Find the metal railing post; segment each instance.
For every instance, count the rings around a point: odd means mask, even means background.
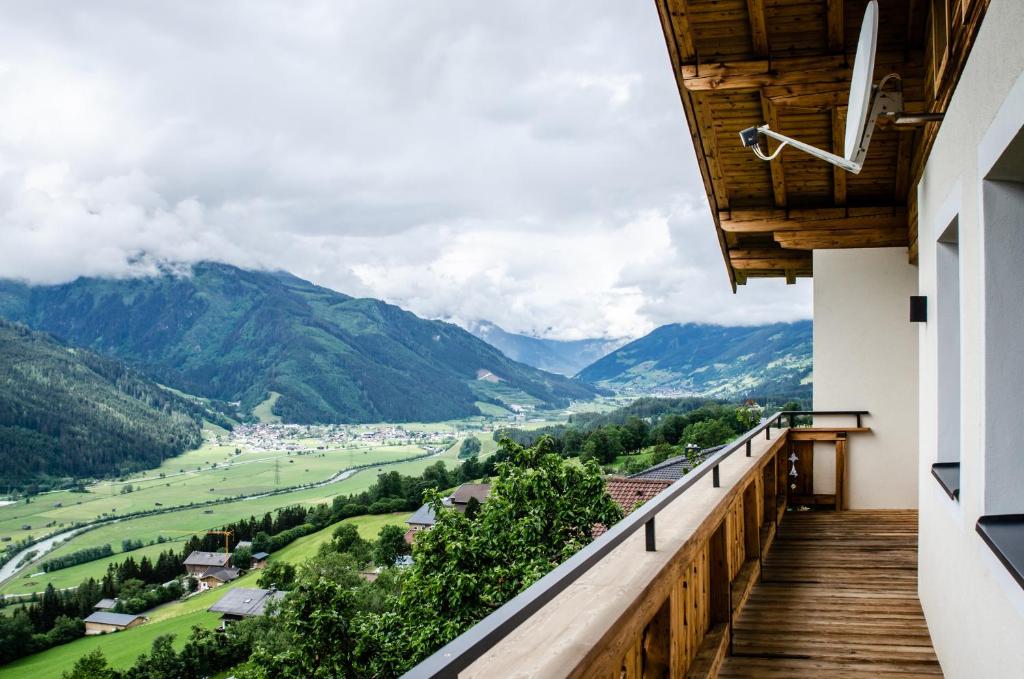
[[[646,551],[651,552],[657,551],[656,550],[655,517],[651,517],[645,524]]]
[[[719,466],[716,464],[713,468],[712,473],[713,471],[713,487],[720,488],[720,481]]]
[[[751,457],[752,453],[751,440],[748,438],[745,445],[746,447],[746,455],[747,457]]]

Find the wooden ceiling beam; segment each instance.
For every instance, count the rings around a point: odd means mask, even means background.
[[[782,232],[774,234],[774,238],[781,247],[800,251],[805,250],[905,246],[909,244],[906,229],[874,229],[855,229],[843,231],[813,230],[797,232]]]
[[[850,70],[843,55],[812,57],[790,57],[707,64],[683,65],[680,70],[684,87],[691,91],[721,91],[733,89],[754,89],[767,86],[794,85],[807,83],[849,83]]]
[[[781,274],[794,279],[798,275],[810,275],[812,268],[812,253],[808,251],[786,250],[776,248],[742,249],[729,249],[729,257],[730,263],[734,270],[750,275],[777,275]]]
[[[772,181],[774,202],[776,207],[785,207],[787,203],[787,197],[783,163],[783,154],[779,155],[770,161],[770,170]],[[762,95],[761,100],[762,111],[765,121],[771,129],[775,130],[779,129],[776,110],[772,103]]]
[[[862,229],[881,229],[893,231],[900,230],[907,232],[907,218],[904,209],[878,208],[876,214],[857,214],[856,211],[836,210],[841,214],[828,215],[828,210],[808,211],[812,214],[802,216],[800,211],[773,211],[781,214],[768,216],[736,219],[737,215],[744,216],[737,211],[719,213],[720,228],[726,233],[747,234],[813,231],[826,232]],[[821,216],[814,214],[822,212],[827,213]]]
[[[845,124],[846,114],[845,107],[837,107],[832,109],[831,120],[832,152],[840,156],[844,156],[845,136]],[[842,206],[846,204],[847,196],[847,172],[834,164],[832,168],[833,178],[833,196],[835,204]]]
[[[752,41],[753,53],[758,55],[765,56],[769,55],[769,48],[767,28],[767,20],[765,10],[765,4],[764,0],[747,0],[747,4],[752,37]]]
[[[662,23],[672,27],[671,34],[680,57],[684,60],[692,59],[695,55],[695,49],[693,41],[693,32],[690,26],[688,6],[686,0],[664,0],[659,3],[659,11],[663,16]]]
[[[829,49],[833,52],[843,52],[844,48],[845,20],[844,22],[844,0],[828,0],[827,11],[827,19],[828,41]]]

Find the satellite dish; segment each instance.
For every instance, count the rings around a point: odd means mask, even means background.
[[[877,118],[882,115],[892,117],[897,123],[941,120],[941,114],[902,114],[902,95],[900,91],[886,92],[882,89],[890,79],[900,80],[899,74],[889,74],[877,85],[872,84],[876,53],[879,18],[877,0],[870,0],[866,7],[852,72],[845,135],[844,155],[841,157],[778,133],[765,125],[748,128],[740,132],[742,144],[750,148],[757,157],[766,161],[772,160],[788,145],[856,174],[861,171]],[[768,155],[760,149],[760,135],[772,138],[780,142],[774,153]]]
[[[871,0],[865,10],[852,73],[848,105],[845,135],[844,156],[846,160],[853,161],[859,148],[868,120],[868,114],[871,107],[872,84],[878,33],[878,10],[876,0]]]

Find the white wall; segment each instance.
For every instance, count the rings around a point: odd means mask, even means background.
[[[917,293],[917,269],[908,263],[906,248],[814,251],[814,410],[867,410],[872,414],[863,421],[873,432],[866,434],[852,434],[848,445],[847,502],[850,509],[881,508],[913,508],[917,506],[918,398],[917,328],[909,322],[909,297]],[[834,485],[834,445],[815,446],[815,491],[829,493]],[[836,424],[850,425],[850,418],[839,418]]]
[[[961,333],[959,455],[961,462],[960,502],[955,502],[945,495],[930,474],[930,465],[940,458],[939,388],[939,324],[932,319],[920,327],[920,504],[919,593],[939,660],[947,677],[1024,677],[1024,591],[1013,581],[975,531],[977,518],[986,513],[986,494],[999,488],[986,488],[986,451],[994,424],[1022,424],[1020,381],[993,401],[992,393],[1006,390],[1006,380],[986,384],[986,362],[986,315],[1009,322],[1020,318],[1021,305],[988,309],[982,205],[982,178],[1024,123],[1024,54],[1019,27],[1024,26],[1024,3],[1019,0],[992,0],[978,37],[943,122],[918,189],[919,215],[919,289],[929,300],[930,312],[941,293],[937,279],[938,238],[954,218],[958,221],[960,280]],[[1017,460],[1018,473],[1023,465],[1019,438],[1011,449]],[[1000,372],[1000,361],[993,354],[988,362],[990,371]],[[1004,239],[989,246],[1011,248],[1013,241]],[[1004,362],[1007,376],[1021,367]]]

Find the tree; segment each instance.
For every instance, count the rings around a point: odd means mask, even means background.
[[[350,554],[360,566],[364,565],[370,560],[371,552],[371,545],[359,535],[356,525],[349,523],[342,523],[335,530],[333,534],[333,547],[336,552]]]
[[[622,452],[622,445],[613,427],[603,427],[592,432],[583,446],[583,458],[593,459],[602,464],[607,464],[613,462],[616,456]]]
[[[263,569],[257,582],[261,588],[268,588],[275,587],[280,590],[286,590],[290,588],[294,582],[296,574],[295,567],[291,564],[284,562],[272,562]]]
[[[252,539],[253,549],[257,552],[261,551],[265,552],[269,550],[271,537],[266,531],[258,531]]]
[[[481,442],[476,436],[468,436],[462,443],[458,454],[459,458],[467,458],[479,455],[481,451]]]
[[[110,668],[101,648],[97,648],[79,658],[70,671],[62,673],[62,679],[118,679],[122,674]]]
[[[251,567],[252,559],[252,549],[248,547],[236,547],[231,559],[234,567],[242,569],[248,569]]]
[[[688,426],[684,432],[682,442],[686,444],[693,444],[702,449],[726,443],[735,437],[734,431],[726,424],[720,420],[703,420]]]
[[[345,555],[334,554],[314,558],[304,566],[294,588],[284,602],[275,623],[287,639],[282,648],[275,649],[261,643],[257,645],[249,661],[235,671],[237,679],[304,678],[320,679],[367,676],[357,670],[355,657],[361,631],[356,622],[360,613],[356,591],[364,583],[354,570],[354,562]]]
[[[387,567],[394,566],[397,558],[410,552],[410,547],[404,538],[405,533],[400,526],[393,525],[384,525],[378,533],[378,539],[374,548],[374,560],[377,565]]]
[[[33,651],[33,627],[27,616],[18,612],[7,615],[0,615],[0,666]]]
[[[550,437],[543,437],[534,448],[524,448],[506,439],[500,443],[509,460],[499,465],[489,498],[473,519],[443,504],[437,492],[427,494],[436,515],[435,528],[418,534],[414,563],[407,571],[400,595],[390,610],[380,615],[367,615],[363,623],[365,637],[360,658],[369,665],[367,673],[374,676],[400,674],[492,612],[590,542],[595,524],[612,525],[623,516],[620,509],[605,492],[601,470],[594,460],[578,465],[559,456]]]
[[[470,497],[466,504],[465,514],[468,519],[472,519],[476,517],[482,505],[476,497]]]

